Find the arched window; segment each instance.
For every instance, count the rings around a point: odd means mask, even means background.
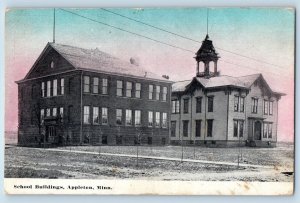
[[[53,68],[54,68],[54,64],[55,65],[53,60],[52,62],[51,60],[50,67]]]

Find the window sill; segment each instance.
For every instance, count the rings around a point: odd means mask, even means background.
[[[121,96],[116,95],[117,98],[129,99],[133,99],[142,100],[142,98],[131,97]]]
[[[41,97],[43,99],[54,98],[59,97],[63,97],[65,95],[56,95],[58,96],[53,96]]]

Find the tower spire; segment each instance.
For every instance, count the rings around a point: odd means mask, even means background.
[[[209,8],[207,8],[207,36],[208,34],[208,18],[209,12]]]
[[[55,16],[56,18],[55,13],[55,9],[54,7],[53,14],[53,43],[55,43]]]

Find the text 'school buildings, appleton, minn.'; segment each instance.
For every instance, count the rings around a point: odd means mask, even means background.
[[[142,144],[164,145],[168,143],[169,133],[170,110],[171,82],[165,78],[144,70],[140,67],[132,63],[123,61],[97,49],[91,50],[53,43],[48,43],[31,69],[24,79],[18,82],[18,102],[19,116],[18,143],[22,145],[54,144],[58,145],[65,144],[97,144],[120,145],[132,145],[138,142]]]
[[[72,145],[83,144],[133,145],[138,143],[154,145],[177,144],[215,146],[276,146],[277,138],[278,108],[278,101],[284,94],[272,90],[261,74],[257,74],[238,77],[220,75],[217,69],[218,54],[215,50],[211,41],[207,35],[195,57],[197,62],[196,77],[191,79],[174,83],[153,73],[146,71],[133,63],[125,62],[97,49],[90,50],[53,43],[48,43],[35,63],[23,80],[17,81],[18,87],[18,107],[19,111],[18,144],[23,145],[36,145],[40,144],[55,145],[68,144]],[[200,64],[204,64],[204,72],[199,72]],[[214,71],[210,72],[210,64],[214,65]]]

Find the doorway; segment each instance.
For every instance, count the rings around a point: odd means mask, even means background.
[[[254,139],[257,140],[261,140],[261,133],[262,125],[260,121],[256,121],[254,124]]]
[[[54,138],[55,136],[56,138],[56,130],[54,126],[46,126],[46,142],[49,142],[49,139],[53,140]]]

